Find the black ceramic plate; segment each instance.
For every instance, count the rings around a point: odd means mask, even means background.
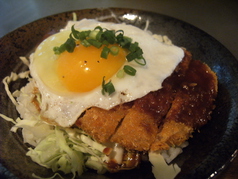
[[[157,34],[167,35],[173,42],[177,46],[185,47],[192,52],[194,59],[198,59],[208,64],[217,74],[219,82],[219,91],[216,103],[216,108],[212,115],[212,119],[208,124],[201,128],[200,132],[195,133],[193,138],[189,140],[190,144],[176,160],[181,167],[181,173],[176,177],[181,178],[207,178],[215,176],[231,158],[238,145],[237,137],[238,133],[238,62],[225,47],[213,38],[204,32],[186,23],[176,19],[155,13],[129,9],[110,8],[108,9],[94,9],[74,11],[77,15],[78,19],[87,18],[97,18],[104,21],[125,22],[143,28],[146,26],[146,21],[149,21],[149,30]],[[19,28],[0,39],[0,78],[1,80],[12,71],[17,72],[26,70],[26,68],[19,59],[18,57],[27,55],[47,36],[58,31],[65,26],[67,21],[72,19],[72,12],[66,12],[41,19]],[[11,123],[4,120],[0,120],[0,161],[5,168],[1,167],[1,174],[14,178],[14,176],[25,179],[32,178],[32,173],[43,176],[51,176],[52,172],[32,162],[30,158],[26,157],[27,145],[23,144],[20,133],[17,134],[10,132]],[[96,178],[100,179],[117,178],[153,178],[151,171],[151,167],[149,163],[142,163],[140,168],[130,171],[114,174],[98,175],[92,171],[86,172],[81,178]],[[1,113],[11,117],[16,118],[18,115],[14,107],[4,92],[4,88],[2,84],[0,89],[1,95]],[[11,85],[12,90],[19,89],[23,82],[19,81]]]

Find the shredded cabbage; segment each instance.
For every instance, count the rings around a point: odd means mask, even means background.
[[[188,146],[188,142],[186,140],[184,143],[179,146],[172,147],[168,150],[164,150],[159,153],[163,156],[164,159],[168,164],[172,162],[179,154],[183,152],[183,148],[187,147]]]
[[[30,148],[26,155],[31,157],[34,162],[38,163],[38,164],[47,168],[51,168],[54,172],[58,171],[62,171],[66,174],[73,173],[73,179],[77,175],[81,175],[86,169],[86,167],[92,168],[101,174],[106,172],[106,168],[103,163],[103,158],[105,155],[100,151],[85,143],[87,143],[92,143],[92,139],[82,132],[81,134],[79,129],[70,129],[75,135],[84,136],[85,144],[84,142],[79,139],[75,140],[75,139],[71,140],[72,137],[62,128],[58,127],[55,127],[54,132],[49,135],[38,144],[34,149]],[[93,143],[101,147],[103,146],[93,141]],[[107,146],[102,147],[104,148]]]
[[[172,164],[168,165],[161,154],[158,152],[149,152],[149,161],[151,162],[152,166],[152,171],[156,179],[171,179],[175,177],[181,170],[177,164]]]
[[[18,74],[13,73],[2,80],[7,94],[15,106],[20,115],[17,119],[13,119],[1,114],[0,115],[2,118],[13,123],[14,125],[11,129],[12,132],[16,132],[20,128],[22,131],[24,143],[28,143],[32,145],[26,155],[31,157],[32,160],[42,166],[47,168],[51,168],[53,172],[61,171],[66,174],[73,173],[72,179],[81,174],[88,168],[91,168],[95,170],[100,174],[107,172],[106,166],[104,163],[106,156],[103,151],[107,146],[100,144],[95,141],[83,131],[77,128],[64,128],[52,126],[43,122],[38,111],[37,110],[34,105],[29,105],[34,97],[41,104],[41,98],[39,94],[33,94],[35,83],[33,79],[29,78],[29,71]],[[11,92],[9,88],[9,83],[23,78],[28,78],[29,82],[26,86],[22,87],[20,91]],[[50,177],[52,179],[61,174],[57,173]],[[33,174],[33,178],[43,178],[34,174]]]

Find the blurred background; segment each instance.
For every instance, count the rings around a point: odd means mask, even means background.
[[[67,11],[91,8],[112,7],[122,7],[139,9],[156,12],[182,20],[195,26],[204,31],[218,40],[238,59],[238,0],[19,0],[0,0],[0,37],[1,37],[19,27],[43,17]]]
[[[173,17],[193,25],[202,30],[216,39],[222,44],[238,59],[238,0],[0,0],[0,38],[17,28],[41,18],[51,15],[67,11],[94,8],[119,7],[122,8],[130,8],[155,12]],[[234,178],[238,177],[238,173],[236,171],[238,168],[238,159],[229,166],[229,167],[224,174],[219,177],[222,178]]]

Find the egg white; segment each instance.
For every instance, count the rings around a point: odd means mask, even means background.
[[[184,56],[184,51],[178,47],[170,45],[166,45],[160,42],[149,33],[131,25],[101,22],[90,19],[84,19],[80,21],[72,21],[68,22],[67,26],[58,33],[49,37],[39,45],[34,54],[31,55],[30,71],[41,94],[42,101],[40,105],[41,111],[41,116],[47,118],[63,127],[69,127],[73,125],[81,114],[88,108],[95,106],[105,109],[109,109],[119,104],[131,101],[141,97],[152,91],[160,89],[164,79],[170,75]],[[130,62],[130,66],[133,66],[137,71],[136,76],[131,76],[127,75],[121,79],[117,78],[115,73],[111,80],[116,90],[112,95],[102,95],[100,86],[89,92],[81,93],[74,93],[66,90],[59,81],[54,69],[55,69],[55,61],[57,58],[53,51],[53,46],[58,46],[65,42],[69,35],[71,26],[75,24],[76,30],[85,30],[89,29],[93,30],[97,25],[110,30],[123,30],[125,36],[127,36],[138,42],[143,51],[143,55],[147,62],[146,66],[140,66],[134,62]]]

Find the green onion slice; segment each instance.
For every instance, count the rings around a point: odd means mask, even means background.
[[[101,31],[95,30],[91,31],[89,34],[89,38],[96,39],[97,39],[97,34]]]
[[[102,45],[102,43],[94,39],[87,39],[87,42],[97,48],[100,48]]]
[[[134,59],[134,61],[138,64],[142,66],[145,66],[146,64],[146,59],[145,61],[144,57],[142,57],[138,59]]]
[[[136,72],[136,69],[128,65],[125,65],[123,68],[123,69],[125,72],[126,73],[129,75],[134,76],[135,76]]]
[[[74,24],[71,28],[71,30],[72,36],[70,33],[71,39],[73,34],[74,38],[79,39],[79,33],[81,33],[74,28],[75,25]]]
[[[81,40],[81,44],[86,47],[92,46],[91,45],[87,40],[83,40],[82,42]]]
[[[124,31],[122,30],[118,30],[114,33],[116,34],[120,34],[124,35]]]
[[[139,46],[138,42],[133,42],[135,43],[131,43],[129,47],[129,50],[132,52],[134,52],[140,49]]]
[[[111,30],[107,30],[103,32],[101,36],[104,40],[106,40],[109,44],[113,44],[116,43],[115,31]]]
[[[71,53],[73,52],[76,45],[76,44],[74,40],[75,39],[70,38],[68,39],[67,40],[64,44],[66,50]]]
[[[104,96],[106,92],[107,93],[110,95],[114,92],[115,92],[115,90],[114,86],[110,80],[108,83],[105,83],[105,76],[103,77],[102,86],[102,93]]]
[[[110,53],[115,56],[118,55],[119,51],[119,47],[115,46],[111,46],[113,47],[110,47]]]
[[[137,56],[135,52],[133,52],[129,53],[126,57],[127,61],[130,62],[134,60],[134,58],[135,60]]]
[[[76,43],[74,39],[70,38],[68,38],[64,44],[63,44],[59,47],[54,47],[53,49],[55,54],[60,54],[64,52],[66,50],[71,53],[73,52],[76,45]]]
[[[103,31],[103,28],[100,26],[98,26],[93,29],[96,30]]]
[[[96,40],[101,41],[102,37],[101,37],[103,32],[101,31],[99,31],[96,36]]]
[[[117,78],[123,78],[125,75],[125,71],[122,69],[118,71],[116,75]]]
[[[101,57],[105,59],[107,59],[108,55],[110,51],[110,49],[106,46],[105,46],[102,51],[101,53]]]

